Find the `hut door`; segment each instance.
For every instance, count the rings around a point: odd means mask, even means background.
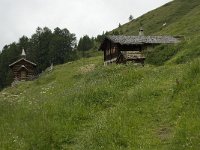
[[[21,73],[21,79],[26,79],[27,74],[25,70],[22,70]]]

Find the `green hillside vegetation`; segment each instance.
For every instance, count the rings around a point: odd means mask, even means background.
[[[0,149],[18,149],[22,150],[33,149],[41,150],[46,149],[92,150],[112,150],[125,149],[136,150],[140,149],[145,150],[197,150],[200,146],[200,59],[200,45],[199,41],[200,23],[200,1],[194,0],[175,0],[134,20],[113,31],[129,35],[138,34],[138,28],[142,22],[146,35],[184,35],[185,39],[181,43],[174,45],[161,45],[152,50],[145,53],[147,57],[146,63],[144,67],[133,65],[135,64],[103,66],[103,57],[91,50],[85,53],[93,57],[71,62],[61,65],[55,66],[50,73],[47,69],[37,80],[29,82],[22,82],[14,87],[10,87],[0,92]],[[161,27],[166,22],[167,26]]]
[[[126,35],[138,35],[138,28],[142,25],[145,31],[145,35],[176,35],[174,36],[180,35],[184,36],[185,40],[183,40],[181,44],[177,45],[177,47],[171,46],[162,46],[155,49],[155,51],[150,54],[148,52],[147,56],[151,55],[149,56],[154,60],[149,59],[145,62],[157,65],[168,63],[175,63],[177,64],[186,62],[191,60],[200,56],[200,46],[199,42],[200,34],[200,0],[176,0],[166,4],[163,6],[144,15],[114,30],[113,29],[113,33],[118,33]],[[166,23],[166,27],[162,25]],[[159,55],[159,57],[156,56]]]
[[[200,12],[199,13],[200,2],[197,0],[190,0],[192,1],[186,0],[175,0],[175,1],[168,3],[163,6],[148,13],[126,24],[122,26],[118,30],[125,34],[131,35],[134,34],[138,35],[138,30],[141,25],[144,27],[146,35],[165,33],[166,35],[166,30],[169,35],[171,34],[186,35],[193,35],[193,31],[198,31],[200,22],[198,18],[199,18]],[[167,24],[164,28],[163,25],[164,23],[168,23]],[[175,25],[179,25],[177,26],[175,28]],[[194,33],[197,34],[199,33]]]
[[[102,66],[102,60],[100,56],[95,58],[85,59],[75,62],[55,67],[53,72],[45,72],[37,81],[22,83],[16,87],[4,90],[0,95],[0,147],[4,149],[109,149],[175,149],[198,149],[200,145],[200,138],[199,134],[200,130],[200,92],[199,88],[200,82],[200,59],[195,60],[191,63],[173,66],[169,66],[153,67],[154,66],[137,67],[131,64],[125,66],[121,65]]]

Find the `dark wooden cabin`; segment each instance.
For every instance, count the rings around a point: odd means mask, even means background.
[[[140,63],[144,64],[145,56],[143,55],[143,51],[156,45],[161,44],[168,44],[177,43],[180,41],[174,37],[170,36],[145,36],[140,32],[139,36],[125,36],[121,35],[111,36],[107,36],[101,44],[99,49],[103,51],[104,51],[104,63],[105,65],[111,63],[126,63],[127,61],[131,61],[136,63]]]
[[[24,49],[22,52],[21,58],[22,56],[22,58],[9,65],[10,68],[12,69],[14,77],[14,81],[23,81],[32,80],[35,76],[36,64],[30,61],[25,58],[26,56]]]

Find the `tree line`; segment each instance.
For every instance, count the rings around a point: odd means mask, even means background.
[[[11,84],[13,80],[11,71],[8,65],[19,59],[23,48],[25,49],[27,59],[37,64],[37,73],[40,73],[48,67],[53,63],[54,65],[61,64],[79,59],[80,57],[84,57],[86,51],[90,50],[96,45],[101,42],[103,36],[101,34],[95,38],[91,38],[86,35],[80,38],[80,39],[77,45],[76,35],[65,28],[64,29],[56,28],[52,31],[47,27],[42,28],[38,27],[33,35],[29,38],[26,36],[21,37],[18,42],[14,42],[8,45],[4,45],[2,52],[0,52],[0,89],[1,89]]]

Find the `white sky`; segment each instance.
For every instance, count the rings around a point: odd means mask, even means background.
[[[44,27],[46,26],[53,30],[55,27],[66,28],[72,33],[75,33],[78,39],[84,35],[95,36],[102,33],[104,31],[109,31],[117,27],[119,23],[123,24],[128,22],[128,17],[132,14],[135,18],[172,0],[0,0],[0,51],[4,45],[9,44],[15,41],[17,42],[21,36],[25,35],[29,37],[34,33],[37,27]]]

